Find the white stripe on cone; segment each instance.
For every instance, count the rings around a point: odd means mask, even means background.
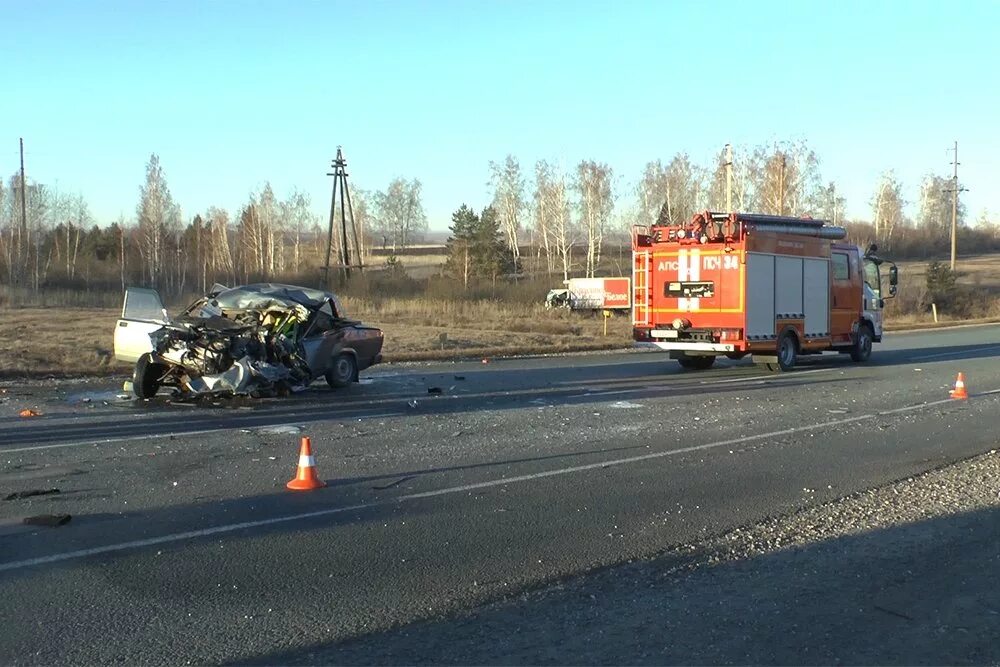
[[[300,455],[298,466],[301,467],[315,467],[315,458],[311,455]]]

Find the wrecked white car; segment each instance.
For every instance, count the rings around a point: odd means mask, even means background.
[[[153,397],[161,387],[172,387],[184,395],[235,394],[256,396],[277,395],[303,389],[322,376],[332,388],[343,387],[358,380],[358,373],[382,360],[383,331],[345,318],[338,299],[328,292],[283,284],[262,283],[230,288],[218,285],[176,317],[169,317],[156,291],[129,287],[114,335],[115,358],[135,365],[132,384],[133,395],[142,399]]]

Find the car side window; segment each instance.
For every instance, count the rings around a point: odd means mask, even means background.
[[[846,281],[850,279],[850,265],[848,255],[843,253],[832,253],[833,273],[834,280],[842,281]]]

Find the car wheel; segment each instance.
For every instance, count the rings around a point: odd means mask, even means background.
[[[166,367],[162,364],[154,362],[151,355],[147,353],[140,357],[134,369],[132,387],[134,395],[140,399],[148,399],[155,396],[160,387],[160,380],[166,371]]]
[[[779,336],[777,347],[777,364],[771,363],[766,364],[767,369],[773,372],[781,372],[793,370],[798,353],[798,345],[795,336],[791,333],[786,331]]]
[[[350,354],[345,353],[339,355],[335,358],[326,374],[326,378],[327,382],[331,388],[342,388],[350,385],[354,380],[358,372],[356,359]]]
[[[854,344],[850,350],[851,359],[855,362],[862,363],[867,362],[871,354],[873,343],[873,333],[871,327],[867,324],[860,324]]]

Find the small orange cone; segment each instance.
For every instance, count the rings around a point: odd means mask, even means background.
[[[968,394],[965,385],[964,373],[959,372],[956,379],[954,389],[949,392],[952,399],[968,399]]]
[[[286,484],[287,488],[293,490],[312,490],[325,487],[326,483],[319,479],[316,472],[315,461],[311,448],[311,441],[308,436],[304,436],[301,440],[300,453],[296,477]]]

